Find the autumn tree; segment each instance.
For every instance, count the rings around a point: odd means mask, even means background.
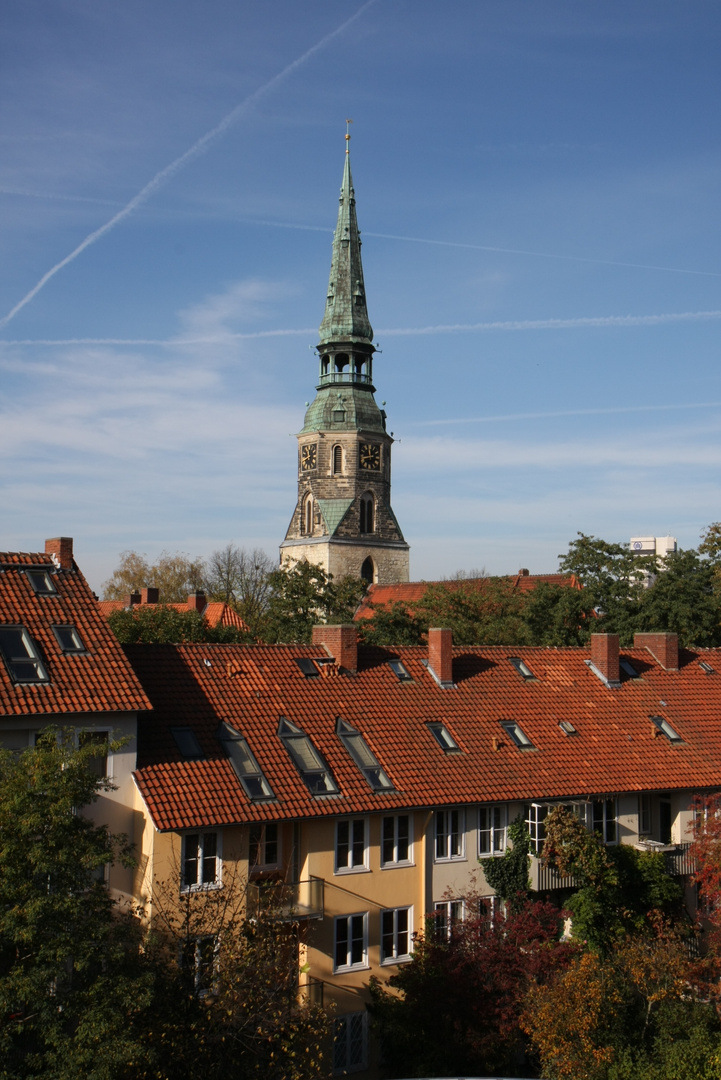
[[[162,552],[155,563],[149,563],[144,555],[132,550],[127,550],[121,553],[119,564],[113,574],[103,585],[103,597],[109,600],[124,599],[127,595],[148,587],[159,588],[161,602],[172,603],[187,601],[188,594],[204,589],[205,565],[201,557],[193,558],[182,552]]]
[[[212,552],[206,561],[204,575],[205,589],[209,599],[223,601],[237,610],[253,634],[257,635],[261,630],[271,595],[270,574],[277,569],[277,564],[262,549],[256,548],[250,551],[230,543],[223,548]]]
[[[177,644],[200,642],[225,643],[235,643],[253,640],[250,634],[235,627],[221,625],[211,626],[203,614],[195,610],[179,611],[171,606],[160,604],[156,605],[138,605],[113,612],[108,617],[109,626],[122,645],[141,643],[160,644],[166,643]]]
[[[371,979],[371,1019],[381,1044],[386,1074],[391,1077],[422,1076],[483,1075],[507,1070],[518,1076],[525,1051],[518,1021],[529,986],[543,983],[569,962],[575,947],[558,941],[560,912],[549,904],[528,902],[506,917],[498,907],[492,917],[480,897],[466,897],[469,917],[449,934],[437,932],[432,925],[416,936],[412,960],[390,978],[391,992]]]

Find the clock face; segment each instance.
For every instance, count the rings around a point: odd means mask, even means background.
[[[379,471],[381,464],[381,450],[380,445],[364,443],[359,445],[359,464],[361,469],[368,470]]]
[[[317,444],[309,444],[301,447],[301,467],[304,472],[316,468],[317,462]]]

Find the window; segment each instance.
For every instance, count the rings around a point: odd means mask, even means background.
[[[34,591],[38,595],[57,595],[57,590],[55,584],[51,576],[48,572],[39,570],[27,570],[26,575]]]
[[[706,661],[700,661],[699,664],[700,669],[706,674],[714,673],[714,669],[711,664]]]
[[[362,817],[351,819],[343,819],[336,822],[335,871],[340,872],[367,869],[367,820]]]
[[[85,653],[85,648],[83,642],[78,632],[75,627],[71,625],[65,626],[52,626],[53,633],[63,653],[67,654],[76,653]]]
[[[277,823],[255,823],[250,826],[249,849],[249,863],[251,868],[275,868],[279,862],[279,832]]]
[[[333,449],[333,473],[337,475],[343,473],[343,456],[342,447],[339,445],[335,445]]]
[[[200,759],[204,756],[197,737],[191,728],[183,726],[184,727],[170,727],[170,733],[178,749],[184,758],[188,760]]]
[[[679,743],[684,742],[682,738],[665,718],[660,716],[652,716],[651,719],[659,734],[663,734],[671,743]]]
[[[307,736],[297,727],[285,718],[281,718],[279,725],[278,734],[312,795],[338,794],[339,790],[329,770]]]
[[[369,556],[363,561],[360,572],[360,577],[369,584],[373,584],[375,576],[375,567],[372,558]]]
[[[520,750],[532,750],[536,749],[530,740],[523,731],[518,723],[512,721],[501,721],[501,726],[512,741]]]
[[[311,535],[313,531],[313,500],[311,495],[307,495],[303,501],[301,513],[301,534]]]
[[[624,657],[619,657],[619,665],[621,672],[631,679],[637,680],[640,679],[640,675],[630,661]]]
[[[478,920],[488,928],[493,929],[499,920],[504,918],[506,913],[506,903],[500,896],[487,896],[478,898]]]
[[[436,740],[438,744],[445,753],[461,753],[460,748],[443,723],[435,722],[427,724],[429,730]]]
[[[616,804],[615,799],[605,799],[603,800],[595,800],[592,804],[592,822],[593,832],[598,834],[605,843],[615,843],[617,839]]]
[[[560,721],[558,725],[560,729],[565,735],[569,736],[577,734],[577,730],[573,724],[570,721],[564,720]]]
[[[384,816],[382,820],[381,843],[381,866],[386,867],[410,863],[412,853],[411,818],[409,814]]]
[[[435,823],[435,862],[464,858],[464,812],[459,809],[435,811],[434,819]]]
[[[386,909],[381,912],[381,964],[410,959],[411,933],[411,909],[407,907],[392,909]]]
[[[363,1011],[334,1018],[333,1069],[335,1073],[341,1073],[361,1070],[366,1068],[367,1060],[367,1013]]]
[[[191,978],[195,993],[202,996],[212,992],[215,974],[217,967],[219,940],[216,935],[205,935],[186,941],[182,949],[181,966]]]
[[[39,683],[49,681],[47,672],[43,664],[36,646],[25,628],[21,626],[2,626],[0,630],[0,650],[11,678],[16,683]]]
[[[521,658],[515,657],[508,657],[509,661],[516,670],[523,678],[525,680],[535,680],[536,678],[530,669]]]
[[[649,793],[641,793],[639,796],[639,835],[650,835],[652,832],[652,816],[651,797]]]
[[[362,735],[354,728],[339,717],[337,721],[336,731],[342,743],[357,765],[373,791],[394,791],[393,784],[368,746]]]
[[[350,970],[354,968],[367,968],[367,913],[335,917],[335,932],[334,971]]]
[[[449,940],[455,928],[463,922],[465,917],[465,902],[461,900],[451,900],[434,903],[435,926],[435,934],[441,940]]]
[[[412,677],[402,662],[398,659],[390,659],[388,662],[390,668],[401,682],[406,681],[412,681]]]
[[[479,854],[484,855],[491,855],[502,854],[506,848],[506,835],[507,811],[505,806],[480,806],[479,811]]]
[[[547,805],[533,803],[526,805],[524,817],[526,826],[530,836],[532,850],[537,854],[541,853],[545,839],[545,827],[544,823],[550,807]]]
[[[94,747],[94,752],[87,762],[88,767],[96,777],[100,779],[109,775],[108,765],[109,733],[101,731],[83,731],[78,734],[78,747],[90,746]]]
[[[361,497],[360,502],[360,532],[366,534],[375,532],[374,515],[374,499],[372,494],[368,493]]]
[[[227,723],[223,723],[218,734],[218,738],[229,757],[231,765],[239,779],[249,799],[253,801],[260,801],[274,798],[274,794],[244,737]]]
[[[216,887],[220,886],[221,868],[219,834],[215,831],[186,834],[183,838],[182,857],[182,878],[181,889],[185,891]]]

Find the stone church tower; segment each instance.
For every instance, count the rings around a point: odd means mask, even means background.
[[[346,155],[325,312],[319,333],[320,369],[316,397],[306,411],[304,426],[298,437],[298,501],[280,552],[282,566],[306,559],[336,577],[350,575],[383,584],[409,581],[409,549],[391,507],[391,448],[393,440],[386,430],[386,416],[375,401],[373,379],[373,331],[368,317],[361,259],[361,249],[346,134]]]

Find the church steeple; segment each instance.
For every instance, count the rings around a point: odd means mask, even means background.
[[[386,431],[386,415],[375,402],[372,369],[373,333],[367,310],[355,200],[346,135],[346,152],[337,223],[334,236],[328,293],[319,338],[320,373],[315,399],[307,408],[303,427],[298,436],[298,501],[281,549],[281,562],[287,566],[306,558],[336,577],[347,575],[384,583],[409,580],[409,549],[390,505],[392,436]]]

